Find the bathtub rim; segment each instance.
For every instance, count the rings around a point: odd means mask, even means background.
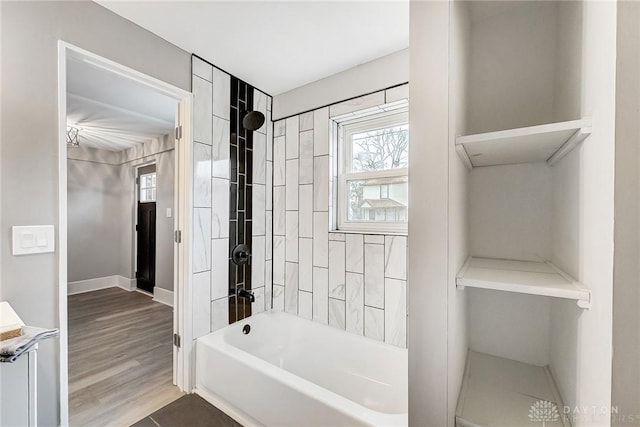
[[[315,399],[348,417],[358,413],[356,417],[371,424],[377,422],[385,426],[408,425],[408,406],[407,412],[393,413],[387,413],[374,410],[280,367],[229,343],[225,338],[225,334],[232,328],[239,329],[243,326],[242,320],[226,327],[198,338],[198,342],[242,363],[250,365],[272,380],[285,384],[294,390],[310,398]],[[275,310],[269,310],[250,316],[280,316],[291,317],[302,322],[325,327],[331,329],[331,333],[345,333],[357,339],[363,339],[384,347],[395,352],[407,353],[407,349],[398,347],[344,331],[287,313]],[[205,386],[201,386],[200,380],[196,374],[196,388],[200,390],[204,389],[214,395],[218,395]],[[200,357],[201,351],[196,345],[196,359]],[[247,318],[243,321],[251,321],[251,318]],[[236,411],[244,412],[235,407]],[[225,403],[233,407],[230,403],[225,401]]]

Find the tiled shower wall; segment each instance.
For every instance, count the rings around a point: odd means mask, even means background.
[[[231,178],[232,166],[237,164],[237,157],[233,158],[233,152],[231,125],[232,120],[231,97],[231,76],[197,57],[192,56],[192,91],[194,96],[193,121],[193,223],[192,259],[193,339],[229,325],[229,275],[230,221],[239,211],[237,197],[233,207],[230,196],[233,183]],[[271,191],[266,191],[270,184],[270,149],[267,143],[271,138],[271,97],[254,90],[252,109],[265,113],[266,121],[262,128],[254,132],[251,153],[252,190],[243,192],[243,212],[249,205],[250,215],[244,219],[251,221],[251,240],[252,254],[251,273],[252,289],[256,298],[250,309],[254,313],[262,311],[270,306],[271,284],[270,256],[271,246],[270,223]]]
[[[406,236],[392,235],[375,235],[333,232],[332,215],[334,204],[335,160],[333,144],[330,137],[332,118],[348,116],[362,110],[375,110],[380,106],[401,102],[408,98],[408,87],[404,85],[274,122],[273,160],[273,308],[401,347],[406,347]]]

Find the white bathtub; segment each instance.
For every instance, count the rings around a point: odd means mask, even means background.
[[[198,339],[196,349],[196,393],[232,416],[244,425],[287,426],[404,426],[408,425],[407,351],[284,313],[271,311],[256,315]],[[248,324],[252,330],[246,335],[241,330]]]

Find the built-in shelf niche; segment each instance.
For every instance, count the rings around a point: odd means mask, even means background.
[[[456,148],[467,168],[489,166],[546,161],[549,165],[553,165],[581,143],[591,132],[590,120],[586,119],[575,120],[471,135],[456,137]]]
[[[504,426],[519,426],[528,425],[536,420],[530,418],[531,410],[537,405],[554,405],[558,415],[550,425],[569,426],[568,422],[562,414],[563,403],[555,382],[548,366],[537,366],[477,352],[469,351],[465,372],[456,412],[456,426],[461,427],[473,427],[493,425]],[[553,406],[547,406],[544,414],[553,415]]]
[[[539,399],[556,404],[560,412],[564,403],[571,406],[583,392],[575,380],[582,356],[577,351],[586,334],[592,333],[581,328],[579,319],[590,316],[591,291],[576,279],[590,283],[590,277],[584,275],[582,246],[585,178],[594,163],[586,163],[594,151],[588,138],[591,133],[591,112],[586,106],[588,83],[584,78],[585,2],[483,2],[453,1],[450,77],[450,119],[455,137],[450,142],[459,156],[450,157],[451,177],[449,184],[451,234],[449,251],[456,254],[455,266],[459,271],[451,285],[460,290],[449,298],[449,328],[467,340],[448,352],[452,368],[449,387],[461,387],[456,412],[456,426],[530,425],[529,410]],[[566,419],[552,425],[571,424]]]
[[[457,287],[461,289],[469,287],[561,298],[576,300],[577,305],[581,308],[589,308],[591,303],[591,292],[570,276],[550,262],[533,262],[469,257],[457,276],[456,281]]]

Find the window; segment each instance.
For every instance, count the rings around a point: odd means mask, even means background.
[[[409,139],[408,116],[406,111],[396,112],[381,115],[371,116],[340,123],[338,127],[339,148],[338,229],[342,230],[384,232],[406,232],[408,213],[408,153]]]
[[[140,190],[139,198],[140,202],[144,203],[147,202],[156,202],[156,173],[154,172],[152,173],[144,174],[139,176],[139,192]]]

